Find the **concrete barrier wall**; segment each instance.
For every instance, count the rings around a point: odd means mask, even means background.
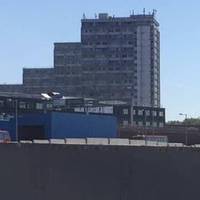
[[[110,145],[129,145],[129,139],[125,139],[115,138],[110,138],[109,141]]]
[[[65,140],[63,139],[50,139],[49,142],[51,144],[65,144]]]
[[[66,143],[67,144],[86,144],[86,138],[67,138],[65,139]]]
[[[0,169],[0,183],[1,199],[6,200],[18,199],[23,200],[63,200],[67,199],[72,200],[88,200],[92,199],[99,200],[162,200],[175,200],[179,199],[184,200],[195,199],[199,199],[200,193],[199,187],[200,173],[200,148],[184,148],[154,147],[120,146],[112,145],[108,146],[96,145],[64,145],[24,144],[20,144],[0,144],[0,151],[1,162]]]
[[[109,145],[109,139],[107,138],[87,138],[87,144],[90,145]]]

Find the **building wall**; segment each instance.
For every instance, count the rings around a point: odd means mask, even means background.
[[[20,144],[11,144],[7,145],[0,145],[0,156],[2,161],[0,167],[0,178],[1,198],[5,200],[15,199],[28,200],[42,200],[46,199],[51,200],[59,199],[62,200],[66,199],[81,200],[85,199],[106,200],[127,200],[131,199],[138,200],[144,199],[153,200],[160,200],[179,199],[183,200],[196,199],[200,196],[199,185],[200,174],[199,171],[200,166],[199,153],[199,148],[173,148],[163,147],[165,148],[151,147],[93,146],[70,145]]]
[[[82,83],[81,74],[82,70],[81,65],[81,43],[76,42],[78,43],[55,43],[54,46],[54,72],[55,80],[54,85],[55,87],[55,91],[57,91],[68,96],[82,96]]]
[[[150,26],[141,26],[137,28],[137,60],[138,80],[138,88],[137,86],[138,93],[138,103],[139,101],[141,106],[142,105],[146,106],[151,105],[151,92],[152,94],[151,85],[151,79],[152,81],[151,74],[151,37]]]
[[[24,68],[23,71],[23,80],[24,92],[27,93],[31,93],[35,94],[48,92],[49,91],[54,91],[55,84],[54,77],[54,69],[52,68]]]
[[[163,108],[143,107],[138,106],[134,106],[133,105],[132,110],[132,114],[130,108],[131,110],[131,107],[128,105],[123,105],[119,106],[114,106],[114,114],[117,118],[119,126],[122,127],[130,127],[131,123],[131,114],[133,115],[133,123],[134,127],[158,127],[164,127],[165,125],[165,109]]]

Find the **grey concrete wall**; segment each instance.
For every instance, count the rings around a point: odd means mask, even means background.
[[[150,35],[151,37],[150,30],[150,25],[146,26],[139,26],[137,29],[137,39],[138,37],[137,44],[137,52],[138,76],[138,100],[140,103],[140,105],[147,106],[151,105],[151,40]]]
[[[200,149],[189,149],[173,148],[169,149],[165,148],[137,147],[95,146],[62,145],[28,144],[19,145],[15,144],[10,144],[6,145],[0,145],[0,155],[1,159],[0,170],[0,183],[1,199],[6,200],[16,199],[25,200],[60,200],[64,199],[73,200],[151,200],[179,200],[198,199],[200,195],[199,185],[200,175]]]

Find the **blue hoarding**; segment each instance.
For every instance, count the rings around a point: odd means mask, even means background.
[[[92,114],[86,115],[87,114],[70,113],[53,112],[49,113],[25,114],[20,114],[17,121],[18,127],[18,134],[20,139],[23,139],[24,136],[27,135],[26,140],[31,131],[31,139],[38,135],[36,127],[42,127],[44,139],[57,138],[55,139],[70,138],[68,137],[74,138],[97,137],[117,137],[117,121],[114,116],[104,115],[96,115]],[[9,131],[12,140],[16,140],[16,121],[14,117],[8,121],[0,121],[0,129]],[[23,135],[23,137],[19,136]]]

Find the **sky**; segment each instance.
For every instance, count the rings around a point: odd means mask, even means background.
[[[53,67],[53,42],[67,42],[80,41],[80,21],[84,12],[87,18],[93,18],[95,13],[104,12],[117,16],[129,16],[131,11],[134,10],[136,14],[142,13],[144,7],[147,12],[156,9],[158,13],[156,17],[160,24],[161,40],[161,103],[162,107],[166,108],[166,120],[183,120],[184,117],[179,115],[179,113],[184,113],[191,117],[200,117],[200,94],[199,90],[200,86],[200,16],[200,1],[196,0],[134,0],[75,0],[71,1],[65,0],[0,0],[0,83],[22,83],[22,70],[26,67]]]

